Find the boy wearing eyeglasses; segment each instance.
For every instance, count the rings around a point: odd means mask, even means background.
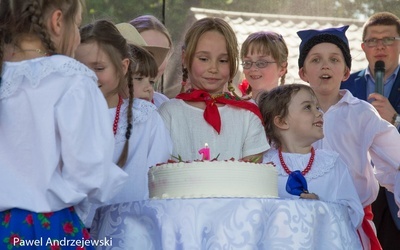
[[[288,49],[282,36],[274,32],[261,31],[250,34],[246,39],[242,45],[240,55],[242,62],[243,71],[248,85],[243,86],[243,84],[239,85],[239,89],[242,91],[242,95],[248,97],[252,102],[256,103],[259,93],[273,89],[274,87],[278,86],[280,78],[280,85],[285,84],[285,76],[287,72],[288,60]]]
[[[399,130],[400,118],[400,82],[399,67],[400,41],[400,19],[391,13],[387,12],[380,12],[371,16],[364,25],[363,36],[363,42],[361,46],[365,54],[369,64],[367,68],[355,73],[351,74],[348,80],[342,83],[341,88],[350,90],[353,95],[363,100],[369,101],[377,110],[382,118],[391,123]],[[394,195],[381,186],[378,197],[372,205],[372,209],[374,214],[374,222],[376,226],[378,238],[382,245],[383,249],[394,249],[400,245],[400,220],[397,216],[398,209],[394,201]],[[383,82],[383,95],[375,92],[375,63],[378,61],[383,61],[385,65],[385,70]]]

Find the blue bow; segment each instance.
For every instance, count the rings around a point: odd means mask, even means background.
[[[301,193],[308,193],[307,181],[306,180],[302,174],[301,171],[297,170],[292,172],[291,172],[288,177],[288,179],[286,185],[286,191],[291,194],[294,195],[300,196]]]

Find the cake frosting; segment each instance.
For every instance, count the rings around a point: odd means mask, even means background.
[[[278,197],[277,182],[277,172],[275,168],[272,164],[264,164],[230,160],[226,161],[203,161],[168,163],[163,164],[150,168],[148,175],[149,181],[149,190],[150,198],[157,198],[161,199],[174,198],[195,198],[228,197],[270,198],[274,198]]]

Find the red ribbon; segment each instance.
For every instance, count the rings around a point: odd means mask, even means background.
[[[254,104],[250,102],[238,99],[231,95],[230,93],[226,92],[216,97],[212,97],[209,93],[203,90],[191,89],[184,93],[178,94],[175,98],[190,102],[205,102],[206,106],[203,116],[207,123],[209,123],[220,135],[221,125],[221,120],[218,108],[217,103],[230,105],[236,107],[242,108],[248,110],[252,112],[259,117],[262,122],[262,117],[258,107]]]
[[[248,95],[247,91],[249,87],[249,83],[248,83],[247,79],[244,79],[238,86],[238,87],[242,94],[242,97]]]
[[[369,222],[370,221],[372,221],[373,217],[373,215],[371,205],[369,205],[364,208],[364,212],[365,214],[361,226],[365,233],[368,237],[370,241],[371,249],[372,250],[382,250],[382,248],[374,230]]]

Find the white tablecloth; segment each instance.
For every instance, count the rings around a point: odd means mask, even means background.
[[[221,198],[219,199],[183,199],[161,200],[149,200],[112,205],[103,207],[97,210],[91,233],[94,239],[112,239],[112,246],[104,247],[98,249],[132,249],[145,250],[178,249],[190,250],[206,249],[219,250],[242,249],[246,250],[255,249],[341,249],[362,249],[357,234],[350,221],[346,207],[336,204],[319,201],[300,200],[264,199],[241,199]]]

